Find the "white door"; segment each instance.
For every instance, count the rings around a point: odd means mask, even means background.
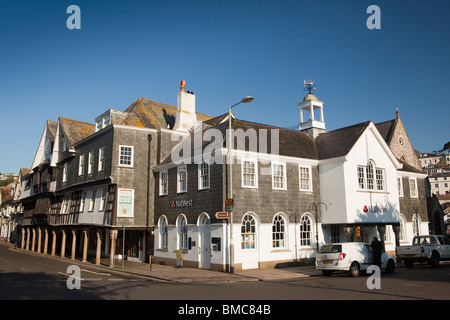
[[[201,219],[199,227],[200,245],[199,251],[200,257],[200,267],[204,269],[211,269],[211,245],[210,224],[210,220],[206,215]]]

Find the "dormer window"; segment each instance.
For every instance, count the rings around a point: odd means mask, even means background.
[[[111,117],[109,113],[107,114],[102,116],[96,119],[96,132],[106,127],[110,124]]]

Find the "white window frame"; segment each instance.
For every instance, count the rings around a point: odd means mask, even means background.
[[[409,179],[409,183],[410,197],[413,198],[418,198],[418,192],[417,179],[415,178],[410,177]],[[414,185],[412,189],[412,186],[411,181],[413,181]],[[414,191],[414,196],[413,194]]]
[[[258,161],[255,159],[250,159],[246,158],[248,159],[242,159],[241,162],[241,174],[242,188],[258,188]],[[249,174],[243,171],[245,171],[245,162],[253,163],[254,165],[254,186],[245,184],[246,180],[245,178],[245,174]]]
[[[120,167],[124,167],[133,168],[134,164],[134,146],[124,145],[119,145],[119,165]],[[122,150],[126,148],[126,149],[130,149],[130,154],[128,155],[129,154],[122,155]],[[121,160],[125,160],[125,156],[127,160],[129,156],[130,159],[130,163],[122,163],[123,161]],[[128,150],[123,150],[126,151]]]
[[[314,226],[315,222],[313,217],[306,213],[301,216],[301,217],[299,225],[299,243],[300,247],[313,247],[315,239],[314,238]],[[309,229],[310,230],[304,229],[304,228],[305,224]]]
[[[81,154],[79,157],[79,161],[78,176],[84,175],[85,171],[86,163],[86,158],[85,154]]]
[[[85,209],[86,199],[86,191],[84,191],[83,190],[82,195],[80,202],[80,206],[79,211],[81,213],[83,213]]]
[[[177,193],[183,193],[187,192],[188,178],[187,167],[186,165],[182,165],[182,166],[177,167]],[[185,172],[185,179],[183,180],[181,180],[182,176],[181,175],[183,169]],[[185,184],[183,189],[183,183]]]
[[[105,166],[105,147],[102,147],[98,149],[99,158],[98,159],[98,171],[103,171]]]
[[[161,215],[160,220],[158,225],[160,230],[159,231],[160,238],[159,241],[159,248],[162,249],[168,249],[168,224],[166,216],[162,216]]]
[[[299,165],[299,190],[302,191],[311,192],[313,191],[312,182],[312,170],[311,166]],[[306,169],[307,171],[308,176],[307,178],[303,177],[302,176],[302,169]],[[308,182],[308,187],[306,188],[302,188],[302,180],[305,181],[307,180]]]
[[[209,162],[204,161],[204,162],[198,164],[198,190],[203,190],[210,189],[210,170],[211,166],[210,166]],[[204,171],[208,170],[207,171],[207,172]]]
[[[94,190],[91,190],[91,195],[88,208],[88,212],[93,212],[95,209],[95,203],[97,190],[96,189],[92,189]]]
[[[271,166],[272,168],[272,189],[277,190],[287,190],[286,168],[286,163],[277,163],[273,162]],[[283,185],[284,186],[280,187],[275,186],[275,166],[281,166],[283,169],[283,175],[282,177]],[[277,177],[279,177],[278,175]]]
[[[67,182],[68,174],[68,163],[66,163],[68,162],[64,163],[63,168],[63,173],[62,182]]]
[[[94,170],[94,152],[89,152],[88,157],[88,174],[92,174]]]
[[[403,197],[404,196],[403,187],[403,181],[402,177],[397,177],[397,181],[398,195],[399,197]]]
[[[104,211],[106,206],[106,196],[108,192],[108,188],[103,188],[102,191],[102,195],[100,201],[99,207],[99,211]]]
[[[381,192],[386,191],[386,182],[385,175],[386,177],[385,170],[386,169],[380,168],[375,168],[375,190]],[[380,186],[380,182],[381,184],[381,189]],[[380,177],[381,174],[381,179]]]
[[[186,216],[182,215],[178,218],[177,231],[178,229],[178,248],[181,250],[188,250],[188,228]]]
[[[272,248],[277,249],[285,249],[287,246],[287,220],[282,214],[278,213],[274,216],[272,223]]]
[[[166,171],[161,171],[159,174],[159,194],[160,196],[167,195],[168,193],[168,170],[164,170]],[[163,175],[165,175],[165,189],[164,191],[163,184]]]

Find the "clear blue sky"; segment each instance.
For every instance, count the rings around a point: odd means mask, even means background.
[[[61,116],[93,123],[94,118],[110,108],[123,110],[140,97],[175,105],[180,80],[187,80],[186,88],[196,94],[196,111],[212,115],[224,114],[229,106],[248,94],[256,97],[252,103],[238,106],[234,111],[238,118],[285,127],[296,126],[300,120],[297,104],[304,98],[303,79],[310,77],[317,81],[317,95],[323,102],[327,131],[369,120],[379,122],[393,119],[397,107],[414,147],[423,153],[438,150],[449,140],[450,62],[450,2],[441,0],[337,1],[330,0],[312,1],[265,0],[145,1],[106,0],[86,1],[44,1],[3,0],[0,4],[0,172],[19,172],[20,167],[30,168],[47,119],[56,121]],[[366,27],[367,7],[373,3],[381,8],[381,30],[370,30]],[[66,28],[67,6],[77,4],[81,10],[81,30],[70,30]]]

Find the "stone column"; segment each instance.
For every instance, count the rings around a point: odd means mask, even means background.
[[[61,257],[65,257],[66,238],[66,234],[65,230],[61,230],[62,235],[61,244]]]
[[[25,228],[22,227],[21,234],[21,249],[24,249],[25,247]]]
[[[83,253],[82,262],[86,262],[87,260],[88,241],[88,231],[89,230],[85,229],[83,231],[84,238],[83,247]]]
[[[116,230],[111,230],[110,232],[111,240],[110,263],[110,267],[114,267],[114,263],[115,251],[117,237],[118,231]]]
[[[395,237],[395,243],[396,247],[400,246],[400,225],[393,225],[393,230]],[[402,263],[401,258],[397,257],[397,263]]]
[[[100,265],[101,263],[101,253],[102,235],[102,230],[97,230],[96,234],[97,236],[97,240],[96,257],[96,265]]]
[[[46,254],[47,254],[48,250],[48,228],[45,228],[44,231],[44,244],[43,253]]]
[[[38,234],[36,252],[41,252],[41,237],[42,239],[41,228],[39,227],[37,228]]]
[[[32,228],[32,240],[31,251],[34,251],[35,249],[35,244],[36,232],[35,228]]]
[[[29,251],[27,250],[29,250],[30,240],[30,228],[26,228],[27,233],[27,237],[25,250]]]
[[[380,235],[380,240],[382,244],[383,250],[385,247],[385,238],[386,226],[382,225],[378,225],[377,227],[379,235]]]
[[[72,247],[71,256],[71,260],[75,260],[76,248],[76,230],[73,229],[72,232]]]
[[[56,231],[54,230],[52,230],[52,243],[51,256],[55,256],[56,252]]]

